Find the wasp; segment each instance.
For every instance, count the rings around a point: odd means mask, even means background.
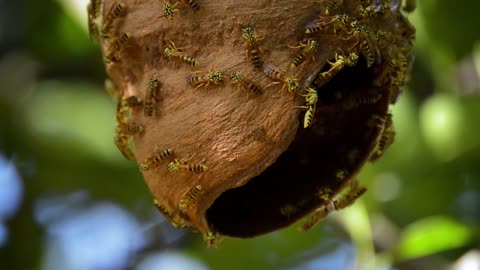
[[[311,22],[306,25],[305,29],[305,33],[307,34],[311,34],[331,28],[333,25],[333,33],[335,34],[337,31],[337,27],[342,28],[340,29],[345,28],[348,24],[350,17],[346,14],[336,14],[338,15],[330,16],[324,16],[318,17]]]
[[[194,186],[184,194],[180,200],[179,205],[179,210],[184,213],[185,213],[192,204],[194,204],[198,196],[201,192],[202,190],[202,186],[200,185],[196,185]]]
[[[382,97],[383,95],[380,93],[376,93],[376,94],[368,96],[358,97],[355,99],[355,103],[358,104],[363,104],[365,105],[370,104],[374,104],[378,102]]]
[[[296,214],[300,209],[294,205],[290,204],[287,204],[285,205],[279,209],[280,214],[287,217],[287,219],[290,219],[290,216]]]
[[[306,112],[305,111],[304,122],[304,128],[306,128],[310,127],[313,121],[313,120],[315,113],[315,108],[312,106],[308,106],[308,108]]]
[[[100,9],[101,1],[99,0],[91,0],[87,5],[88,22],[87,20],[88,26],[90,39],[95,41],[99,41],[100,37],[100,33],[99,31],[97,22],[95,21],[96,19],[100,14]]]
[[[101,0],[90,0],[87,6],[88,15],[92,17],[93,19],[97,18],[100,14],[101,8]]]
[[[385,127],[385,124],[387,120],[385,115],[373,114],[372,114],[369,119],[368,118],[367,125],[368,127],[377,129],[380,132],[378,133],[382,133]]]
[[[261,52],[258,46],[257,47],[253,47],[249,45],[249,46],[247,49],[247,58],[250,58],[254,67],[256,68],[260,68],[262,66],[263,62],[260,55]]]
[[[165,216],[171,223],[175,228],[184,229],[188,227],[187,223],[184,219],[173,213],[165,206],[161,204],[160,204],[158,200],[154,199],[154,204],[161,214]]]
[[[361,17],[370,17],[374,15],[377,12],[376,9],[375,5],[372,5],[368,6],[365,8],[361,5],[358,6],[358,11]]]
[[[372,53],[373,45],[373,44],[369,37],[367,37],[362,40],[360,48],[360,51],[366,60],[367,64],[367,68],[371,67],[375,61],[376,55],[378,55],[378,52],[375,56],[373,52]]]
[[[90,39],[98,42],[100,38],[100,36],[98,26],[96,22],[95,21],[96,16],[94,15],[95,13],[92,3],[89,3],[87,6],[87,10],[88,16],[87,21]]]
[[[298,90],[300,86],[298,80],[294,78],[289,76],[285,76],[283,72],[281,72],[278,68],[271,64],[265,64],[264,67],[263,71],[267,76],[275,81],[284,83],[284,85],[282,89],[286,87],[288,91],[292,93],[297,91]]]
[[[331,188],[325,187],[326,188],[321,188],[316,192],[316,196],[320,199],[326,202],[331,200],[333,194],[333,190]]]
[[[367,68],[372,66],[375,61],[376,57],[380,55],[378,47],[373,43],[371,38],[372,34],[366,25],[361,24],[356,20],[352,22],[351,21],[350,25],[353,30],[348,33],[352,35],[350,36],[357,38],[359,46],[360,52],[364,57],[367,63]]]
[[[349,110],[357,107],[361,105],[365,105],[374,104],[378,102],[383,96],[382,94],[376,91],[372,91],[370,89],[368,93],[361,93],[347,99],[343,105],[344,109]]]
[[[151,167],[156,165],[163,160],[164,160],[173,155],[173,149],[163,149],[165,150],[158,151],[158,146],[157,146],[152,154],[139,165],[141,171],[146,171],[150,169]]]
[[[128,142],[128,138],[126,135],[120,134],[116,134],[114,137],[114,143],[119,150],[125,158],[129,160],[133,160],[134,158],[134,154],[130,148],[129,147]]]
[[[346,194],[341,194],[339,198],[331,200],[326,206],[323,206],[314,211],[304,224],[300,228],[301,231],[306,231],[310,229],[329,214],[329,213],[343,209],[349,206],[355,202],[355,200],[365,193],[368,190],[364,187],[359,185],[357,180],[354,180]]]
[[[378,45],[378,47],[383,48],[387,47],[388,45],[388,40],[391,40],[392,36],[391,32],[387,32],[382,30],[378,30],[374,33],[374,37]]]
[[[412,60],[413,56],[409,55],[409,56],[401,54],[398,54],[397,68],[396,72],[393,72],[395,76],[392,77],[392,83],[397,86],[402,87],[405,85],[407,78],[408,75],[404,74],[409,74],[412,67],[413,60],[412,62]]]
[[[216,85],[223,83],[224,75],[222,71],[211,71],[206,74],[200,75],[192,75],[195,74],[200,74],[197,72],[193,73],[193,74],[188,77],[187,76],[187,81],[190,85],[195,86],[195,90],[196,89],[203,86],[208,87],[209,84],[212,83]]]
[[[119,38],[112,41],[112,43],[107,50],[105,54],[105,61],[107,64],[113,62],[119,62],[121,54],[126,45],[130,39],[132,34],[128,33],[123,33]]]
[[[409,60],[406,55],[399,55],[397,60],[391,60],[391,67],[388,68],[389,72],[388,73],[389,77],[388,79],[390,83],[390,89],[391,95],[390,103],[393,104],[395,103],[401,91],[401,89],[405,84],[408,78],[408,74],[409,74],[412,67],[413,61]],[[410,59],[412,57],[410,54]]]
[[[336,10],[343,4],[343,0],[333,0],[329,2],[325,8],[325,12],[324,10],[325,15],[330,15]]]
[[[303,95],[301,95],[305,97],[306,105],[304,106],[300,106],[299,108],[307,109],[307,110],[304,117],[304,128],[306,128],[310,126],[313,121],[313,118],[315,114],[316,108],[316,104],[318,100],[318,96],[317,92],[314,88],[310,87],[306,88],[307,94]]]
[[[388,61],[387,60],[387,64],[385,68],[383,68],[381,72],[373,82],[374,86],[380,87],[380,86],[389,82],[387,81],[391,79],[389,78],[395,74],[395,73],[399,71],[398,65],[396,59],[392,59]]]
[[[170,220],[173,215],[170,210],[169,210],[156,199],[153,200],[155,206],[164,216]]]
[[[332,201],[330,205],[330,208],[336,211],[343,209],[353,204],[355,201],[357,199],[364,194],[367,190],[367,188],[359,185],[357,180],[354,180],[350,187],[350,188],[347,193],[343,194],[337,199]]]
[[[340,180],[344,180],[345,178],[346,176],[347,178],[348,172],[345,170],[340,169],[336,171],[335,176],[336,178]]]
[[[115,20],[123,14],[126,7],[126,4],[123,2],[117,3],[119,2],[115,2],[111,7],[107,15],[103,21],[101,31],[102,35],[105,39],[109,37],[109,33],[111,29],[111,26]]]
[[[132,151],[129,147],[129,136],[143,132],[143,126],[133,123],[128,123],[128,110],[132,104],[130,104],[130,101],[133,96],[125,99],[122,99],[123,92],[117,89],[111,80],[105,79],[105,86],[107,91],[111,96],[117,99],[116,119],[118,124],[115,130],[114,143],[119,150],[125,158],[130,160],[134,159],[134,155]]]
[[[195,66],[194,67],[199,65],[199,62],[193,58],[185,55],[184,54],[182,50],[184,48],[177,48],[175,45],[173,41],[169,40],[170,45],[166,46],[163,51],[164,55],[167,59],[170,59],[171,57],[175,57],[188,64],[191,66]]]
[[[244,40],[244,47],[247,51],[247,59],[251,60],[253,65],[255,68],[259,68],[262,66],[263,62],[261,58],[262,51],[261,50],[258,43],[264,38],[262,37],[261,37],[254,33],[254,31],[253,27],[249,25],[245,26],[239,24],[242,28],[241,27],[242,36]]]
[[[208,168],[207,166],[200,164],[187,164],[186,162],[192,158],[193,156],[192,157],[179,159],[181,160],[176,159],[172,162],[169,163],[167,168],[170,172],[187,171],[199,173],[206,171]]]
[[[303,225],[298,229],[301,231],[306,231],[310,229],[317,224],[323,219],[331,212],[334,211],[329,207],[322,206],[314,211],[307,219]],[[330,204],[327,205],[330,206]]]
[[[346,14],[337,14],[332,17],[332,21],[335,22],[336,22],[340,23],[344,25],[348,25],[349,21],[350,21],[350,17]]]
[[[127,107],[122,106],[122,104],[121,99],[118,99],[116,111],[116,120],[118,124],[116,131],[120,132],[121,130],[120,125],[127,125],[128,121],[128,112]]]
[[[306,90],[308,92],[304,95],[301,96],[305,97],[305,99],[307,106],[311,106],[316,107],[316,104],[318,100],[318,96],[317,91],[313,88],[312,87],[308,87]]]
[[[117,102],[116,117],[118,124],[119,122],[119,127],[116,129],[127,134],[131,132],[130,131],[134,132],[133,128],[134,129],[140,129],[140,127],[136,127],[135,125],[129,125],[128,122],[128,109],[129,109],[140,106],[142,103],[141,99],[135,96],[131,96],[126,98],[122,98],[118,97]],[[139,132],[140,134],[143,130]]]
[[[158,79],[150,79],[147,84],[147,87],[145,95],[144,108],[144,116],[148,116],[149,117],[153,115],[153,108],[154,110],[153,104],[158,100],[157,93],[159,85],[159,83]]]
[[[297,67],[305,61],[306,56],[313,53],[319,46],[319,42],[313,39],[309,39],[306,44],[302,44],[298,46],[292,47],[290,48],[302,48],[301,52],[300,53],[296,55],[291,64],[291,68]]]
[[[259,68],[263,65],[262,56],[263,52],[260,47],[259,42],[264,38],[254,33],[254,28],[249,24],[246,25],[240,22],[235,23],[238,25],[241,31],[244,42],[243,46],[246,49],[247,59],[251,60],[254,68]]]
[[[217,248],[218,245],[221,238],[219,234],[214,232],[208,231],[210,232],[207,232],[203,233],[203,240],[207,243],[207,247],[212,248]]]
[[[368,105],[369,104],[374,104],[378,102],[382,97],[383,95],[380,93],[377,93],[366,96],[363,96],[355,98],[355,103],[358,104]]]
[[[135,107],[140,106],[142,103],[142,99],[136,96],[130,96],[126,98],[123,98],[121,102],[121,106],[126,107],[132,108]]]
[[[331,20],[332,20],[333,24],[333,32],[335,35],[337,31],[337,27],[345,30],[349,23],[350,19],[350,17],[346,14],[336,14],[338,15],[334,15]]]
[[[182,2],[186,5],[190,7],[192,10],[197,11],[198,11],[200,7],[196,0],[179,0]]]
[[[330,79],[342,69],[346,66],[350,67],[355,66],[358,61],[359,56],[355,52],[351,52],[346,56],[339,54],[336,53],[335,58],[335,62],[326,61],[330,64],[331,68],[327,71],[323,72],[319,74],[317,80],[316,78],[316,83],[319,84],[323,82],[327,81]]]
[[[163,5],[164,13],[163,17],[167,18],[169,20],[173,20],[175,11],[176,12],[179,12],[179,10],[175,8],[178,4],[178,2],[177,2],[173,5],[171,4],[167,1],[165,1]]]
[[[402,68],[401,64],[398,59],[391,59],[387,61],[387,65],[386,66],[373,82],[374,85],[378,87],[389,83],[394,84],[394,82],[399,82],[403,80],[405,79],[398,74],[402,74]]]
[[[385,120],[385,124],[379,141],[374,151],[370,157],[369,161],[375,161],[382,156],[390,145],[394,142],[395,135],[394,126],[393,128],[392,114],[388,113]]]
[[[262,88],[249,79],[240,74],[240,72],[236,71],[231,73],[230,79],[231,79],[233,84],[238,84],[245,89],[252,92],[256,95],[260,95],[264,92]]]
[[[144,129],[144,128],[142,125],[134,123],[122,123],[118,125],[116,129],[118,133],[123,134],[128,136],[132,136],[136,134],[140,134],[143,133]]]
[[[310,34],[317,33],[317,32],[325,30],[327,26],[328,26],[334,22],[332,18],[333,17],[321,17],[317,18],[311,22],[308,23],[305,28],[305,32],[306,34]]]

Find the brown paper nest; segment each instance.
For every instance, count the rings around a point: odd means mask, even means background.
[[[373,115],[386,117],[390,103],[397,99],[401,86],[388,79],[379,83],[378,79],[390,63],[404,62],[408,66],[397,73],[405,81],[412,62],[411,51],[414,29],[400,12],[394,1],[381,13],[363,18],[359,14],[360,1],[337,1],[341,7],[333,14],[348,14],[352,20],[356,18],[373,33],[384,31],[390,35],[388,40],[373,40],[380,53],[369,69],[363,56],[354,67],[345,67],[328,82],[321,85],[314,84],[318,74],[328,69],[327,61],[334,62],[336,53],[355,51],[359,44],[349,37],[348,31],[320,31],[314,34],[305,34],[305,28],[308,23],[326,16],[325,9],[335,1],[301,0],[244,0],[240,1],[198,0],[200,8],[197,12],[180,2],[172,20],[163,17],[162,0],[125,0],[126,12],[113,23],[115,35],[128,32],[132,36],[117,63],[105,64],[110,79],[122,90],[122,97],[136,96],[144,98],[148,79],[157,78],[160,84],[152,118],[144,116],[143,107],[133,108],[130,121],[143,125],[145,131],[133,137],[136,161],[140,164],[156,149],[174,149],[174,155],[154,168],[144,172],[145,181],[168,218],[179,228],[182,222],[206,234],[207,240],[217,234],[245,238],[267,233],[289,225],[329,202],[317,195],[318,191],[327,188],[337,193],[354,180],[361,167],[374,155],[378,155],[378,145],[385,127],[372,124]],[[263,52],[261,61],[273,64],[300,81],[301,88],[297,94],[289,93],[281,84],[275,84],[247,59],[240,25],[252,25],[256,33],[263,38],[258,44]],[[207,72],[213,70],[222,70],[226,77],[224,83],[196,89],[187,83],[186,78],[194,72]],[[312,127],[303,128],[304,110],[296,108],[305,104],[303,94],[308,86],[317,88],[319,97]],[[234,71],[239,71],[263,87],[266,92],[257,96],[231,83],[227,77]],[[319,41],[320,47],[297,68],[292,68],[290,63],[301,49],[288,48],[313,38]],[[199,67],[192,67],[177,59],[167,60],[162,54],[170,39],[186,53],[200,62]],[[200,173],[185,171],[171,173],[167,169],[168,162],[185,157],[193,157],[188,162],[206,165],[209,169]],[[201,186],[201,191],[189,204],[186,212],[179,211],[179,203],[194,186]],[[355,100],[368,96],[372,92],[381,94],[381,98],[372,104],[355,104]],[[100,41],[103,52],[107,51],[115,36]],[[114,0],[104,0],[102,13],[105,18]]]

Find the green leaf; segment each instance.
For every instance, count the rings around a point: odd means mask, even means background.
[[[433,216],[418,221],[409,225],[403,232],[396,254],[398,260],[406,260],[428,255],[463,246],[471,239],[472,233],[468,227],[446,216]]]

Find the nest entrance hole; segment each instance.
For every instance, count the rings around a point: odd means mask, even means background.
[[[363,164],[370,150],[366,148],[371,137],[365,129],[365,123],[372,112],[372,107],[360,107],[355,110],[340,112],[341,100],[337,96],[347,96],[363,89],[372,88],[374,77],[371,67],[367,69],[365,60],[361,59],[355,67],[345,67],[328,82],[317,90],[320,95],[314,122],[311,128],[299,128],[294,140],[286,151],[270,167],[243,186],[225,191],[211,206],[206,213],[207,221],[213,230],[221,234],[236,237],[251,237],[262,234],[287,226],[325,202],[317,195],[320,190],[328,189],[337,192],[349,177],[348,174],[358,170]],[[327,110],[322,110],[322,106],[334,108]],[[303,112],[298,120],[303,123]],[[343,178],[339,177],[338,173],[343,171]]]

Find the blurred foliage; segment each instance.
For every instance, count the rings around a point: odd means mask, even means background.
[[[472,236],[472,233],[468,227],[457,222],[447,217],[436,216],[432,216],[421,220],[419,220],[411,224],[405,228],[402,234],[400,242],[398,246],[397,255],[401,260],[409,259],[427,255],[449,249],[461,247],[468,243]]]
[[[126,162],[113,145],[114,104],[102,88],[105,73],[98,47],[89,40],[83,15],[86,1],[23,0],[19,1],[0,1],[0,187],[0,204],[0,260],[4,269],[175,269],[323,269],[445,269],[471,249],[479,249],[480,223],[480,127],[477,123],[480,116],[480,33],[477,29],[480,22],[476,13],[480,8],[479,1],[422,0],[416,12],[408,16],[417,27],[416,59],[411,81],[398,103],[392,108],[397,133],[396,141],[381,160],[364,168],[359,178],[371,190],[350,209],[334,214],[323,223],[306,233],[299,233],[295,226],[261,237],[247,240],[227,239],[216,249],[207,249],[198,235],[178,231],[169,226],[151,204],[151,196],[135,164]],[[8,196],[12,183],[20,183],[23,189],[17,211],[10,215]],[[10,176],[13,167],[18,172],[20,179]],[[136,245],[120,244],[119,238]],[[105,242],[112,242],[110,246],[101,246]]]

